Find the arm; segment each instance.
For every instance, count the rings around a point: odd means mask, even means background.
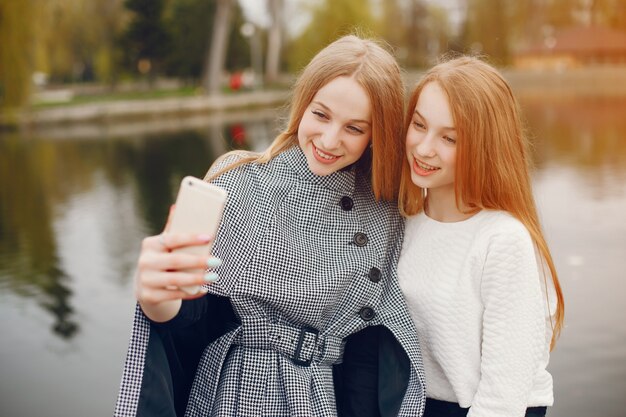
[[[212,283],[220,276],[218,287],[229,287],[234,277],[239,276],[243,263],[236,257],[254,249],[256,236],[252,231],[255,226],[253,204],[257,199],[258,184],[254,171],[248,166],[229,171],[217,178],[212,182],[228,191],[228,199],[213,250],[214,256],[199,256],[183,253],[171,253],[172,249],[205,244],[212,240],[209,236],[166,233],[144,239],[138,265],[136,280],[136,295],[143,312],[151,321],[159,323],[166,322],[176,317],[181,308],[182,300],[190,300],[206,295],[207,289],[196,295],[191,295],[177,288],[183,286],[195,286]],[[205,274],[207,267],[214,267],[217,274]],[[230,157],[224,163],[232,162]]]
[[[487,249],[481,284],[481,295],[484,306],[481,354],[481,375],[477,391],[472,402],[468,417],[522,417],[525,413],[528,397],[533,384],[533,379],[542,356],[542,352],[546,349],[544,311],[536,261],[532,241],[526,229],[518,223],[517,227],[508,229],[492,237]]]

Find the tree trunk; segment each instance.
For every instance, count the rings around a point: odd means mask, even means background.
[[[280,64],[280,55],[282,43],[283,27],[283,11],[284,9],[282,0],[267,0],[269,10],[272,22],[268,34],[268,46],[266,64],[266,81],[270,83],[276,81],[278,77]]]
[[[217,0],[217,9],[214,17],[213,28],[210,47],[205,60],[203,82],[205,94],[212,95],[216,94],[219,90],[221,77],[224,66],[228,45],[228,36],[230,31],[233,0]]]

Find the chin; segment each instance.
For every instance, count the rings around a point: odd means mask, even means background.
[[[309,168],[311,172],[318,176],[326,176],[331,174],[337,171],[338,170],[333,168],[327,167],[321,167],[318,165],[313,165],[309,164]]]
[[[411,178],[411,182],[416,186],[422,188],[429,188],[429,186],[428,181],[425,181],[424,178],[423,178],[412,173]]]

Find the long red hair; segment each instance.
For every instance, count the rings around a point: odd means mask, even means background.
[[[496,69],[478,58],[462,56],[440,63],[428,71],[417,84],[411,96],[405,122],[405,132],[409,128],[420,93],[426,84],[436,82],[446,94],[457,133],[455,195],[457,207],[465,207],[472,211],[483,209],[502,210],[508,212],[525,225],[550,272],[557,299],[557,306],[554,314],[552,348],[562,329],[564,317],[564,299],[554,263],[542,231],[532,191],[530,175],[530,159],[527,139],[523,131],[519,106],[508,84]],[[422,210],[424,203],[424,191],[412,183],[409,166],[406,162],[402,169],[399,202],[399,207],[404,215],[412,215]]]

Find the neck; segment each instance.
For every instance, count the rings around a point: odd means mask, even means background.
[[[428,190],[425,205],[425,212],[427,216],[436,221],[447,223],[463,221],[473,216],[477,211],[470,211],[469,207],[462,206],[457,208],[454,192],[440,192],[444,190]]]

